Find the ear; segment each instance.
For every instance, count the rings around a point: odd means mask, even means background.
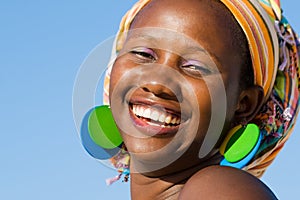
[[[252,120],[255,116],[261,107],[263,103],[264,93],[263,88],[260,86],[254,85],[256,86],[251,86],[243,90],[240,95],[238,100],[237,107],[235,113],[235,121],[240,122],[245,121],[243,122],[248,122]]]

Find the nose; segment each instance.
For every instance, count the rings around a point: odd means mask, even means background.
[[[163,99],[176,101],[180,102],[182,101],[182,97],[180,91],[179,93],[179,88],[175,90],[177,90],[178,91],[173,91],[167,87],[157,83],[153,82],[154,83],[149,83],[145,85],[142,86],[143,91],[152,93],[153,94],[158,97]]]
[[[143,91],[152,93],[156,96],[167,100],[172,100],[180,102],[182,101],[182,97],[180,83],[179,84],[177,80],[173,80],[176,78],[171,76],[170,70],[175,70],[176,72],[179,68],[178,69],[178,64],[182,58],[179,56],[171,52],[165,51],[161,51],[159,58],[156,64],[158,64],[159,68],[159,77],[168,81],[163,81],[169,83],[165,85],[160,84],[154,81],[153,81],[142,86]],[[176,74],[175,71],[174,74]]]

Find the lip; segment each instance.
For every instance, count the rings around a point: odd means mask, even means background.
[[[180,126],[185,123],[187,119],[186,115],[181,112],[179,102],[174,101],[162,100],[154,96],[151,96],[147,98],[145,97],[137,96],[131,98],[128,103],[129,103],[129,110],[130,116],[134,126],[143,134],[148,136],[155,137],[167,137],[174,136],[178,131]],[[133,105],[139,105],[149,107],[153,107],[164,110],[165,112],[174,116],[176,116],[181,119],[181,120],[180,124],[169,126],[158,125],[158,123],[154,123],[150,121],[152,120],[147,120],[143,118],[141,118],[134,114],[133,109]]]

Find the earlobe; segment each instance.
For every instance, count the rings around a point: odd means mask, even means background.
[[[252,120],[255,116],[261,107],[263,103],[264,93],[263,88],[260,86],[256,85],[247,88],[242,91],[239,97],[236,110],[235,113],[235,120],[239,122],[244,121],[244,122],[248,122]]]

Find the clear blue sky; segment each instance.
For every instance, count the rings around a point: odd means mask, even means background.
[[[109,187],[105,186],[105,179],[114,176],[115,172],[102,165],[87,155],[81,145],[74,123],[72,113],[72,98],[73,86],[77,72],[84,59],[94,47],[117,31],[119,21],[125,12],[135,1],[129,0],[119,1],[115,0],[105,1],[93,0],[85,1],[57,0],[49,1],[43,0],[35,1],[31,0],[25,1],[10,0],[0,2],[0,131],[1,135],[0,144],[0,199],[14,200],[25,199],[36,200],[71,199],[75,200],[90,199],[129,199],[129,184],[118,183]],[[300,184],[299,162],[300,123],[284,149],[267,172],[263,179],[282,200],[298,199]],[[286,15],[297,31],[300,32],[300,16],[299,11],[300,1],[284,1],[283,6]]]

